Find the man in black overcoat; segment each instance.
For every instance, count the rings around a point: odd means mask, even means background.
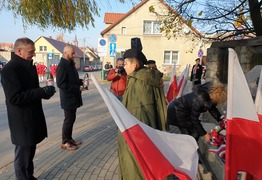
[[[195,65],[194,64],[191,72],[191,76],[190,80],[192,81],[193,85],[201,84],[201,80],[203,71],[203,68],[201,64],[200,66],[200,58],[198,58],[195,60],[196,64]]]
[[[64,52],[64,57],[62,57],[58,65],[56,72],[56,81],[58,88],[59,86],[60,94],[61,107],[64,111],[64,116],[65,116],[62,129],[62,141],[61,148],[69,150],[76,150],[81,143],[80,141],[75,141],[72,137],[73,126],[76,119],[76,112],[78,107],[82,106],[82,100],[81,93],[84,89],[82,85],[83,85],[82,79],[79,79],[79,75],[75,67],[74,58],[75,51],[72,46],[68,45],[64,49],[63,54]]]
[[[28,38],[21,38],[16,40],[14,47],[14,54],[11,60],[7,63],[2,72],[1,81],[5,95],[5,100],[7,108],[7,113],[11,136],[12,143],[15,145],[15,158],[14,162],[15,174],[17,180],[30,180],[37,179],[33,176],[34,170],[33,159],[35,155],[36,145],[42,141],[47,135],[47,130],[45,118],[43,111],[41,99],[49,99],[54,95],[55,91],[54,86],[48,86],[41,88],[39,85],[38,74],[37,76],[36,68],[33,64],[33,56],[35,56],[35,49],[34,42]]]

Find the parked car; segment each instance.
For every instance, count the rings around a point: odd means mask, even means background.
[[[92,66],[92,68],[94,71],[98,70],[97,66]]]
[[[88,72],[93,70],[91,66],[89,65],[85,66],[84,65],[83,70],[84,72]]]
[[[102,70],[102,66],[100,65],[96,66],[98,67],[98,70]]]

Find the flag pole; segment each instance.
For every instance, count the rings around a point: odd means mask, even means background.
[[[228,82],[227,99],[227,119],[232,119],[233,102],[233,92],[234,80],[233,82],[234,78],[234,63],[236,60],[235,54],[233,49],[229,48],[228,51],[229,51],[228,66]]]
[[[233,108],[233,98],[234,74],[234,65],[236,58],[235,59],[235,54],[233,49],[229,48],[228,51],[228,78],[227,97],[227,120],[231,120],[232,120],[233,112],[232,114]],[[228,156],[232,153],[230,152],[231,150],[230,145],[227,145],[226,148],[226,161],[225,166],[226,164],[225,173],[225,180],[230,180],[231,178],[230,170],[231,168],[231,160]],[[228,133],[227,132],[226,138],[227,142],[230,142],[231,140],[231,135]],[[226,122],[229,123],[228,121]],[[228,127],[229,129],[229,126],[227,126]],[[228,129],[226,130],[229,131]]]

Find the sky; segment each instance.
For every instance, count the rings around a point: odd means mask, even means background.
[[[76,28],[76,30],[69,33],[67,31],[52,29],[53,28],[41,30],[36,26],[28,26],[26,30],[23,27],[22,18],[15,19],[11,11],[0,11],[0,20],[1,24],[0,31],[0,42],[9,43],[14,43],[16,39],[23,37],[28,37],[34,41],[42,35],[47,37],[52,35],[52,38],[56,38],[58,34],[64,33],[64,40],[67,42],[73,42],[76,35],[78,42],[78,46],[87,46],[92,48],[97,48],[98,38],[101,38],[100,32],[104,30],[106,26],[104,22],[103,23],[104,17],[105,12],[122,13],[126,13],[131,10],[133,6],[130,0],[127,0],[124,4],[119,2],[118,0],[104,0],[100,1],[97,1],[98,5],[100,9],[100,17],[95,16],[95,29],[90,25],[89,29]],[[139,3],[139,0],[133,0],[133,2]],[[85,39],[85,44],[84,42]]]

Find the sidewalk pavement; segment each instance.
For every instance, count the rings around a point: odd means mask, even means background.
[[[73,133],[77,140],[81,140],[83,143],[77,151],[71,151],[60,149],[61,138],[60,136],[47,141],[44,141],[38,145],[34,161],[35,171],[34,175],[40,180],[114,180],[118,180],[119,171],[118,168],[117,135],[117,127],[113,120],[104,103],[96,106],[102,107],[99,112],[94,112],[96,117],[94,120],[90,120],[80,126],[76,126]],[[8,164],[0,170],[0,180],[15,180],[13,163]],[[211,179],[210,173],[202,173],[206,170],[200,163],[199,167],[199,171],[197,179],[202,179],[207,180]],[[86,116],[89,115],[82,112],[82,116]]]
[[[81,139],[83,143],[79,149],[75,151],[69,151],[60,149],[61,137],[59,137],[51,142],[42,145],[38,147],[34,161],[35,169],[35,177],[41,180],[57,180],[59,179],[68,180],[107,179],[118,180],[118,169],[117,138],[117,127],[112,119],[105,119],[98,123],[92,122],[89,123],[85,126],[75,130],[77,139]],[[13,163],[1,169],[0,179],[15,179],[14,174]]]
[[[79,149],[75,151],[69,151],[60,149],[60,138],[55,139],[51,144],[44,144],[37,148],[37,152],[34,160],[35,170],[35,176],[40,180],[111,180],[118,180],[119,171],[118,170],[117,134],[117,127],[113,120],[105,120],[98,124],[94,123],[87,124],[85,127],[81,127],[78,131],[78,138],[83,139],[83,143]],[[0,179],[4,180],[15,180],[13,164],[8,164],[0,174]],[[200,163],[199,168],[199,173],[197,179],[209,180],[211,176],[210,173],[204,173],[205,169]]]

